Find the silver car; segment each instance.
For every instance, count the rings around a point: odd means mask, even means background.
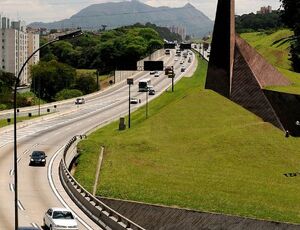
[[[43,219],[44,223],[44,227],[47,229],[54,230],[78,230],[78,225],[76,220],[74,216],[70,210],[65,208],[58,208],[54,207],[56,208],[49,208],[45,214]]]

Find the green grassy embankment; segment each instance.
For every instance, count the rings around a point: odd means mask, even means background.
[[[1,120],[0,118],[0,128],[1,128],[8,125],[13,124],[14,120],[15,119],[11,118],[11,122],[9,123],[8,124],[7,119],[3,119]],[[17,123],[20,122],[31,119],[38,117],[39,116],[34,116],[30,117],[26,116],[28,117],[17,117]]]
[[[300,74],[292,71],[291,63],[289,53],[290,42],[284,43],[282,39],[286,38],[294,34],[293,32],[287,29],[283,29],[273,33],[269,34],[264,32],[246,33],[240,35],[244,39],[253,47],[270,63],[274,66],[285,76],[292,82],[292,85],[283,87],[278,87],[276,86],[272,87],[268,87],[268,89],[289,93],[300,94]]]
[[[132,128],[124,131],[117,131],[119,123],[115,122],[91,134],[88,139],[81,142],[79,146],[81,154],[75,177],[86,188],[91,191],[94,181],[96,166],[101,145],[105,146],[104,164],[100,176],[100,183],[97,189],[97,194],[103,196],[200,210],[273,220],[300,223],[300,199],[298,192],[300,181],[298,177],[288,178],[282,174],[289,172],[296,172],[299,168],[300,151],[299,150],[300,140],[296,138],[285,138],[282,132],[270,124],[266,123],[251,113],[221,96],[209,90],[205,90],[204,86],[207,64],[201,61],[196,73],[192,78],[183,78],[175,87],[175,93],[167,92],[150,103],[149,107],[150,117],[145,119],[145,108],[141,108],[132,115]]]

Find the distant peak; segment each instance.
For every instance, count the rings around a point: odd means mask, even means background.
[[[186,3],[184,6],[184,8],[194,8],[194,6],[190,3]]]

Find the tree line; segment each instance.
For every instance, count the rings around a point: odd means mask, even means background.
[[[155,29],[140,25],[124,27],[99,33],[85,32],[84,35],[71,40],[60,41],[47,46],[40,51],[40,62],[30,68],[31,81],[31,91],[34,93],[29,95],[30,99],[18,94],[18,106],[26,106],[35,104],[33,98],[38,97],[47,102],[65,99],[75,97],[93,92],[97,90],[96,71],[82,74],[78,74],[76,69],[92,69],[97,70],[98,74],[107,74],[116,69],[119,63],[127,62],[134,63],[158,49],[163,47],[163,39]],[[8,109],[12,107],[12,91],[15,81],[15,77],[13,74],[0,71],[0,109]],[[40,46],[49,41],[45,38],[41,38]]]
[[[259,31],[273,31],[285,27],[290,28],[294,32],[293,36],[286,38],[286,41],[290,41],[291,45],[290,50],[291,57],[292,67],[295,72],[300,72],[300,13],[300,0],[280,0],[281,4],[281,8],[278,10],[271,13],[265,14],[247,14],[239,16],[236,16],[236,31],[239,33]]]
[[[280,16],[280,11],[273,11],[273,12],[266,14],[253,14],[255,13],[245,14],[240,16],[236,16],[235,21],[236,29],[237,33],[241,33],[259,31],[264,31],[273,30],[284,27],[285,26]]]
[[[295,72],[300,72],[300,16],[299,11],[300,13],[300,0],[280,0],[282,4],[282,8],[284,9],[281,14],[281,17],[283,21],[288,27],[294,31],[294,35],[290,38],[289,39],[291,42],[291,51],[290,49],[291,56],[292,66]]]

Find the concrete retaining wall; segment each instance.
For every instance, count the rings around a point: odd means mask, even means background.
[[[218,229],[227,230],[279,230],[283,229],[288,230],[300,230],[300,225],[289,224],[269,221],[249,219],[235,216],[231,216],[219,214],[207,213],[190,210],[159,206],[140,203],[103,198],[98,198],[103,202],[115,210],[147,229],[156,230],[194,230],[209,229],[220,230]]]

